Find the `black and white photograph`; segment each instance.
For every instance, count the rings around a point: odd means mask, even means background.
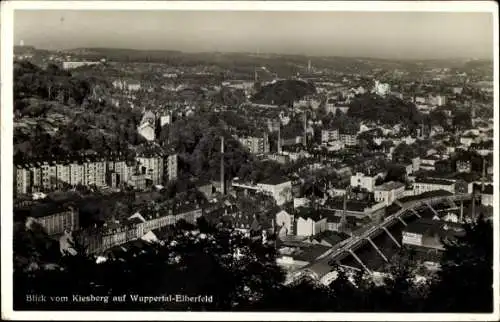
[[[29,319],[55,319],[53,314],[69,312],[66,319],[77,319],[97,311],[100,320],[116,312],[124,319],[143,319],[140,314],[198,312],[197,319],[207,319],[211,313],[234,314],[236,318],[267,319],[309,320],[313,318],[353,320],[397,319],[397,314],[429,314],[426,320],[446,319],[445,313],[460,319],[499,320],[498,266],[499,227],[498,196],[498,5],[494,2],[430,3],[379,1],[385,10],[369,2],[329,3],[239,1],[219,3],[179,2],[146,4],[132,1],[89,3],[8,1],[2,5],[2,24],[2,317],[13,320],[19,312]]]

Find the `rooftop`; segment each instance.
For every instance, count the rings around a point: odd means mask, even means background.
[[[348,200],[346,204],[347,211],[362,212],[367,208],[371,207],[374,203],[366,202],[367,201]],[[339,198],[335,198],[337,199],[328,199],[324,206],[329,208],[330,209],[339,210],[343,210],[343,200]]]
[[[405,186],[404,184],[400,182],[390,181],[391,182],[382,183],[384,184],[375,187],[375,190],[384,191],[388,191],[400,188]]]
[[[269,178],[259,182],[259,184],[274,185],[283,184],[281,183],[289,182],[290,180],[284,177],[276,176]]]
[[[415,183],[433,184],[436,185],[452,185],[455,183],[452,181],[443,179],[429,178],[416,178]]]

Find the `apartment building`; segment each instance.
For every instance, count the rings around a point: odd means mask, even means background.
[[[331,130],[322,130],[321,133],[321,142],[324,143],[328,143],[339,140],[339,133],[338,129],[333,129]]]
[[[416,179],[413,185],[414,193],[416,195],[431,191],[442,190],[448,191],[455,194],[455,182],[449,180],[429,178],[425,179]]]
[[[383,173],[378,173],[374,175],[366,175],[360,172],[355,173],[357,174],[351,176],[350,181],[351,188],[352,187],[358,187],[363,188],[370,192],[374,192],[375,183],[378,177],[383,177]]]
[[[403,183],[391,181],[378,186],[375,186],[374,191],[374,199],[378,202],[384,202],[386,206],[390,205],[397,199],[404,196],[405,185]]]
[[[18,194],[26,194],[31,192],[32,183],[31,180],[31,173],[28,167],[23,166],[19,164],[16,168],[16,173],[14,177],[15,181],[15,193]]]
[[[63,233],[66,230],[77,230],[79,227],[79,214],[78,209],[71,207],[63,208],[55,207],[51,207],[42,211],[38,212],[33,210],[27,220],[27,225],[34,221],[38,223],[44,227],[48,235],[54,235]]]
[[[346,145],[347,146],[353,146],[358,145],[358,143],[357,134],[354,134],[343,133],[339,134],[340,141]]]
[[[136,158],[139,168],[139,172],[146,175],[152,182],[153,185],[159,185],[163,183],[164,165],[164,160],[162,156],[156,155],[158,156],[145,157],[147,156],[141,156]]]
[[[170,154],[165,158],[164,167],[165,165],[165,170],[168,175],[168,181],[172,181],[177,179],[178,171],[178,158],[177,154]]]
[[[269,141],[267,133],[266,133],[261,137],[248,136],[246,137],[239,137],[238,140],[241,144],[245,147],[253,154],[266,154],[270,152]]]

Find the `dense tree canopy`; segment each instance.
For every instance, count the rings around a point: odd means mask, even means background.
[[[264,104],[271,104],[292,106],[294,101],[296,101],[308,95],[316,93],[315,87],[313,84],[297,80],[280,80],[263,86],[258,92],[254,94],[251,100],[254,102]]]
[[[350,107],[347,114],[352,117],[367,121],[379,122],[383,124],[391,124],[389,125],[402,124],[409,129],[413,129],[419,126],[422,121],[422,116],[413,103],[407,102],[392,96],[384,98],[369,94],[364,94],[357,97],[350,103]]]

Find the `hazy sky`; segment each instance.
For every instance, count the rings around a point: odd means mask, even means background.
[[[385,12],[297,12],[233,11],[93,11],[72,10],[60,11],[50,10],[24,11],[16,10],[14,17],[14,40],[17,45],[23,40],[24,44],[47,49],[69,49],[79,47],[103,47],[177,50],[193,52],[202,51],[231,51],[287,53],[313,55],[352,56],[398,58],[493,58],[493,16],[487,13]]]

